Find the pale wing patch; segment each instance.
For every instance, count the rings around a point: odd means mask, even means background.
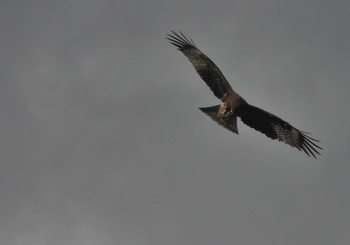
[[[300,148],[299,146],[300,138],[300,134],[297,130],[292,127],[293,128],[284,129],[286,128],[281,127],[281,125],[275,124],[274,126],[273,124],[273,129],[276,133],[277,135],[277,139],[291,145],[292,146],[296,146],[294,147]]]

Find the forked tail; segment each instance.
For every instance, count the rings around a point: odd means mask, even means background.
[[[199,108],[200,110],[216,122],[221,126],[233,132],[234,133],[238,134],[237,123],[237,116],[238,115],[234,114],[228,117],[222,117],[218,116],[218,112],[220,107],[220,105],[216,105],[216,106],[201,108]]]

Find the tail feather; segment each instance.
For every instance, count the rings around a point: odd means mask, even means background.
[[[237,121],[237,116],[238,115],[234,114],[228,117],[222,117],[218,116],[218,112],[220,105],[216,105],[216,106],[200,108],[199,109],[208,116],[220,125],[234,133],[238,134]]]

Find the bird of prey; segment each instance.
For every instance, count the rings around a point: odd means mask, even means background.
[[[202,52],[198,49],[193,41],[185,36],[182,32],[177,33],[172,30],[172,34],[167,34],[167,39],[183,53],[190,61],[199,75],[209,87],[216,97],[220,99],[222,103],[211,107],[199,108],[204,113],[220,125],[238,135],[237,122],[237,117],[241,118],[242,122],[267,136],[272,139],[276,139],[285,143],[301,151],[303,151],[309,156],[311,155],[316,158],[316,154],[320,155],[319,150],[321,147],[317,145],[318,140],[316,140],[307,135],[309,133],[299,130],[280,118],[268,112],[250,104],[232,89],[230,85],[218,67]]]

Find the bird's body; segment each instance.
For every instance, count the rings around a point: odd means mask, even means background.
[[[238,134],[237,121],[237,117],[241,118],[242,122],[267,136],[272,139],[276,139],[305,152],[308,155],[316,157],[315,154],[320,154],[317,149],[323,149],[314,143],[318,141],[306,135],[307,133],[298,130],[285,121],[274,115],[250,104],[232,89],[230,85],[218,67],[203,53],[198,49],[192,40],[185,37],[180,31],[180,35],[172,31],[173,34],[169,34],[167,39],[181,51],[190,61],[201,78],[205,81],[216,97],[220,99],[222,103],[218,105],[199,109],[215,121],[220,125],[233,132]]]

